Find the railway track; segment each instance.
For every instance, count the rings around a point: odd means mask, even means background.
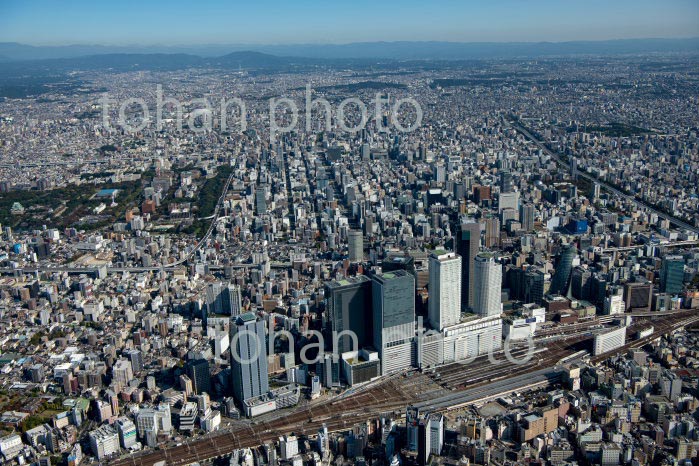
[[[417,372],[405,377],[392,377],[375,384],[371,388],[325,402],[306,406],[275,419],[219,432],[200,440],[115,460],[109,464],[116,466],[153,466],[164,461],[166,465],[181,466],[226,455],[237,449],[257,446],[293,432],[302,435],[314,434],[325,424],[330,432],[347,429],[359,423],[374,419],[380,414],[403,409],[410,404],[419,403],[432,409],[442,410],[475,402],[481,397],[490,394],[493,389],[516,390],[517,381],[526,380],[528,374],[538,374],[539,379],[532,382],[541,385],[556,382],[550,373],[560,360],[581,350],[592,336],[577,336],[569,339],[547,342],[545,351],[538,352],[530,363],[522,365],[503,362],[496,365],[490,364],[487,358],[480,358],[470,365],[453,364],[436,368],[435,372],[448,379],[447,390],[426,374]],[[613,352],[591,358],[592,363],[601,361],[611,356],[642,345],[664,334],[699,321],[699,314],[689,311],[675,314],[653,324],[657,329],[651,336],[631,342]],[[514,350],[515,355],[521,354],[522,349]],[[504,356],[500,355],[498,359],[503,360]]]
[[[162,461],[174,466],[187,464],[226,455],[237,449],[257,446],[289,433],[308,434],[314,433],[325,424],[329,430],[340,430],[375,417],[378,413],[392,411],[415,401],[406,394],[395,380],[389,380],[384,384],[380,384],[373,389],[341,400],[332,400],[325,403],[306,407],[298,411],[290,413],[275,420],[243,426],[233,430],[221,432],[203,439],[168,448],[145,453],[113,461],[109,464],[121,466],[152,466]]]

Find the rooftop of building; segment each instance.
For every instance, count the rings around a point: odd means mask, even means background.
[[[256,321],[257,317],[255,313],[251,312],[247,312],[240,315],[236,319],[238,324],[247,323],[247,322]]]
[[[295,395],[300,393],[300,389],[299,385],[295,383],[289,384],[281,387],[269,390],[268,392],[256,397],[253,397],[243,401],[246,406],[253,407],[272,401],[278,398],[291,395]]]
[[[330,288],[339,288],[359,284],[366,283],[370,281],[370,279],[364,275],[358,275],[356,276],[348,277],[328,282],[327,285]]]

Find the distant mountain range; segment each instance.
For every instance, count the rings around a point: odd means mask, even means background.
[[[131,71],[167,71],[189,69],[245,70],[253,73],[302,72],[327,68],[365,70],[369,73],[398,71],[408,66],[414,69],[427,69],[478,66],[478,59],[526,59],[552,57],[603,56],[656,53],[661,54],[682,53],[699,54],[699,38],[688,39],[640,39],[591,42],[531,43],[463,43],[441,42],[379,42],[336,45],[267,45],[263,46],[241,45],[217,45],[184,47],[126,47],[74,45],[68,46],[32,46],[14,43],[0,43],[0,98],[21,98],[38,95],[59,89],[63,92],[85,92],[75,71],[126,72]]]
[[[485,42],[371,42],[340,44],[255,45],[247,44],[185,46],[112,46],[92,45],[34,46],[16,43],[0,43],[0,60],[26,61],[31,60],[66,59],[107,55],[167,55],[174,61],[204,59],[216,59],[224,61],[259,62],[268,63],[273,58],[256,56],[253,52],[282,57],[331,60],[342,59],[439,60],[462,60],[496,58],[529,58],[549,56],[638,54],[642,53],[699,52],[699,38],[683,39],[641,39],[559,42],[515,42],[507,43]],[[230,52],[244,52],[249,55],[229,57]]]
[[[266,71],[303,69],[324,64],[325,60],[296,57],[280,57],[258,52],[244,51],[231,53],[217,57],[203,57],[195,55],[179,53],[109,53],[66,58],[59,58],[3,61],[0,70],[0,83],[5,79],[20,79],[24,76],[42,76],[61,75],[71,71],[79,70],[88,71],[93,70],[116,71],[167,71],[194,68],[211,68],[237,70],[237,69]]]

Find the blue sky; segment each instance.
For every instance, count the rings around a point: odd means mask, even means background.
[[[350,1],[270,0],[239,1],[235,0],[166,0],[117,1],[89,0],[0,0],[0,42],[13,41],[41,45],[87,44],[132,45],[336,43],[407,40],[482,41],[554,41],[660,37],[699,37],[699,0],[399,0],[354,0]]]

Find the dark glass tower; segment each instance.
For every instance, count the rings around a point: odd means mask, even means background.
[[[187,374],[193,384],[193,389],[196,394],[211,393],[211,377],[209,364],[207,360],[203,359],[192,361],[187,365]]]
[[[371,280],[365,276],[359,276],[328,282],[325,286],[326,308],[327,315],[330,321],[332,331],[339,333],[345,331],[353,332],[357,337],[357,343],[359,348],[370,345],[373,341],[372,332],[372,301]],[[339,338],[337,350],[340,354],[347,351],[359,349],[352,347],[352,342],[349,336],[344,335]]]
[[[681,256],[668,256],[663,260],[660,275],[660,291],[673,295],[681,293],[683,290],[684,268],[684,258]]]
[[[457,234],[456,251],[462,258],[462,274],[461,303],[462,309],[472,308],[474,300],[474,262],[480,247],[480,223],[463,223]]]
[[[510,193],[514,191],[513,178],[511,172],[507,170],[500,171],[500,193]]]
[[[572,269],[572,264],[577,252],[577,248],[573,245],[568,245],[562,249],[553,275],[549,292],[551,294],[567,295]]]

